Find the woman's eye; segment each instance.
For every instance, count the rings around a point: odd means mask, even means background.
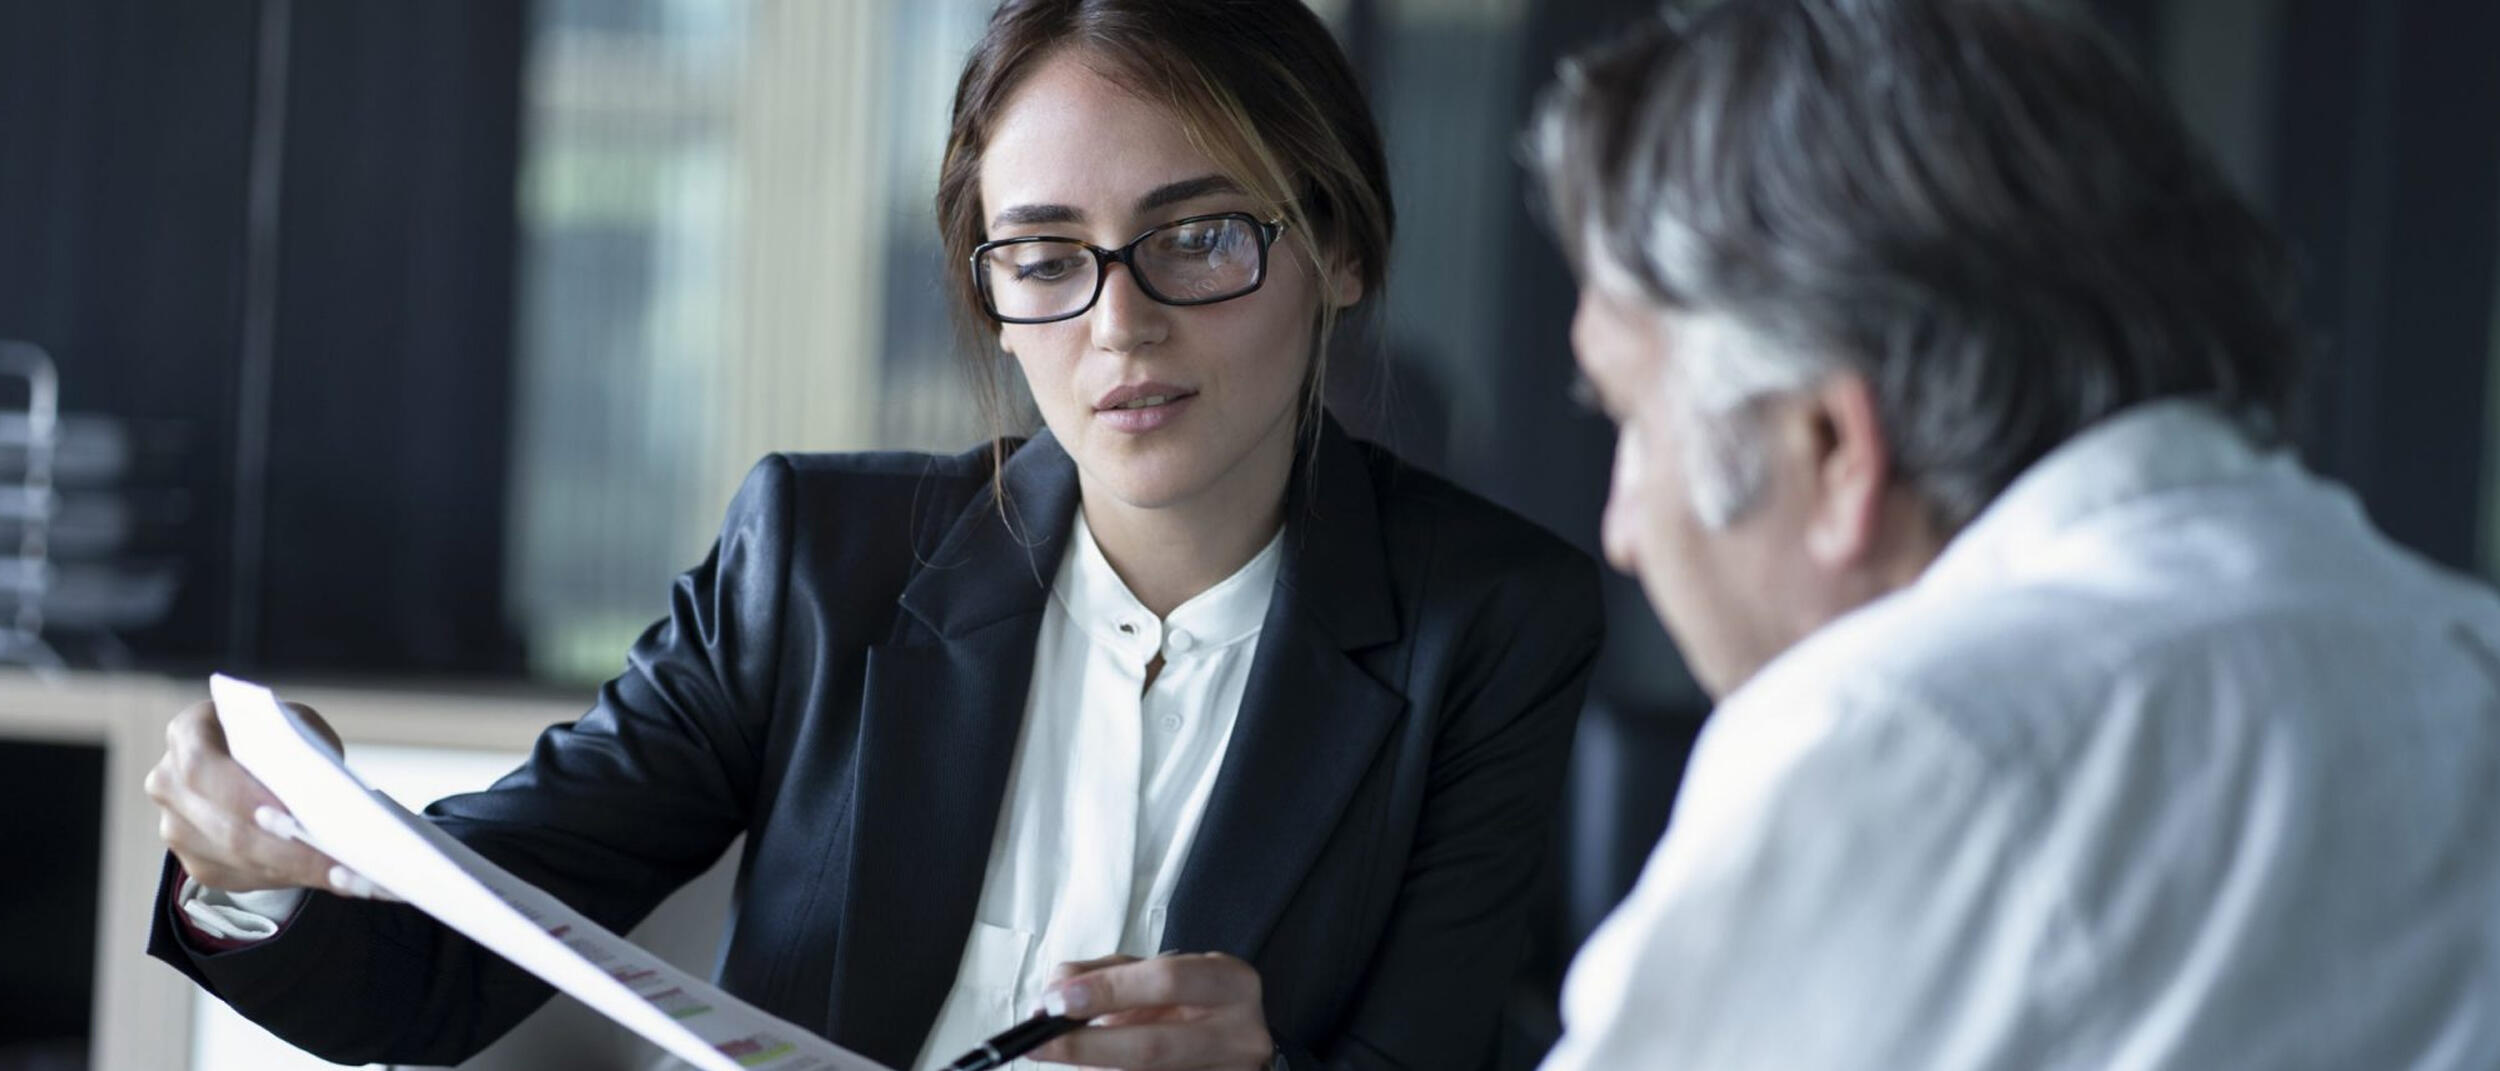
[[[1072,257],[1055,257],[1016,265],[1015,280],[1021,282],[1055,282],[1064,278],[1073,270]]]
[[[1179,228],[1167,233],[1166,240],[1168,248],[1175,252],[1191,254],[1202,254],[1214,252],[1221,246],[1224,228],[1220,226]]]

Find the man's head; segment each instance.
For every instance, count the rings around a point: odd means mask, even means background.
[[[1637,573],[1707,689],[1722,695],[1821,624],[1909,581],[2024,469],[2092,423],[2136,403],[2170,396],[2208,399],[2264,439],[2287,411],[2300,350],[2287,262],[2273,234],[2237,198],[2155,91],[2078,12],[2041,0],[1727,0],[1690,19],[1655,19],[1618,44],[1566,64],[1531,134],[1554,224],[1583,281],[1573,340],[1586,376],[1621,429],[1604,542],[1615,565]]]

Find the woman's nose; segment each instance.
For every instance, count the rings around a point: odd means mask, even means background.
[[[1160,342],[1168,335],[1171,309],[1145,294],[1129,265],[1113,263],[1104,267],[1107,274],[1102,293],[1088,315],[1093,343],[1097,348],[1112,352],[1131,352]]]

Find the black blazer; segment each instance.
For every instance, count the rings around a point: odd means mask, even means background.
[[[620,933],[747,834],[718,980],[732,994],[897,1068],[914,1058],[944,999],[970,929],[1021,720],[1038,628],[1078,500],[1075,465],[1047,433],[1014,447],[1001,475],[1007,507],[992,493],[990,447],[949,458],[897,453],[771,456],[737,494],[711,556],[675,583],[668,615],[643,636],[585,718],[545,732],[527,763],[486,792],[441,800],[427,814],[462,841]],[[1523,947],[1528,891],[1550,836],[1563,768],[1601,632],[1595,565],[1547,532],[1340,432],[1327,421],[1287,494],[1286,551],[1229,750],[1169,909],[1164,947],[1235,954],[1258,967],[1271,1030],[1294,1067],[1460,1069],[1482,1065]],[[408,907],[312,895],[283,934],[258,946],[210,955],[181,938],[162,889],[149,950],[292,1043],[338,1062],[454,1063],[489,1044],[547,998],[548,987]]]

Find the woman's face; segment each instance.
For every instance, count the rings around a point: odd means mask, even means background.
[[[1287,237],[1270,249],[1264,284],[1248,295],[1213,304],[1175,307],[1147,298],[1127,265],[1111,264],[1093,308],[1069,320],[1000,326],[1001,344],[1019,363],[1045,422],[1079,466],[1089,506],[1103,495],[1136,509],[1209,508],[1266,516],[1291,464],[1295,413],[1309,353],[1319,283]],[[1082,52],[1067,50],[1043,62],[1009,99],[985,149],[978,186],[989,239],[1047,234],[1117,250],[1151,227],[1187,217],[1224,212],[1267,213],[1195,146],[1171,111],[1133,95],[1089,66]],[[1339,305],[1356,296],[1339,287]]]

